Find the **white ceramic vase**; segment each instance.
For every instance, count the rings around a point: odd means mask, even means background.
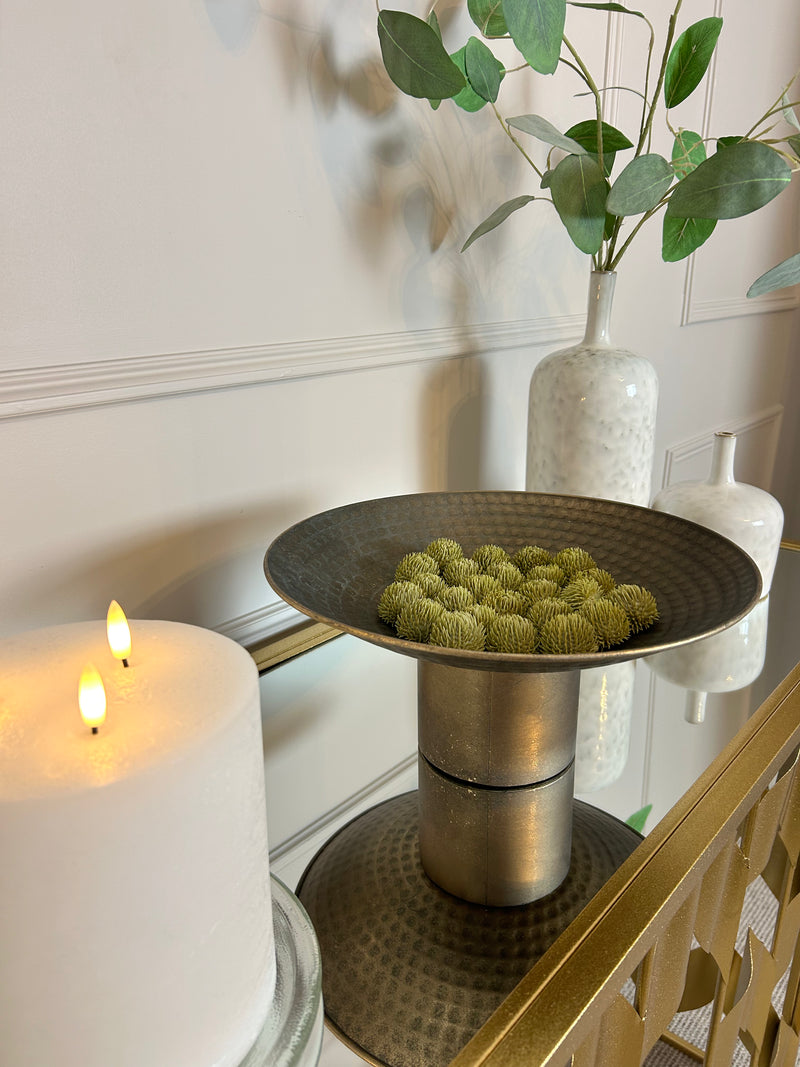
[[[606,498],[647,506],[650,500],[658,387],[656,371],[647,359],[612,344],[610,336],[610,322],[616,274],[612,272],[591,272],[586,331],[581,343],[548,355],[536,367],[530,385],[526,485],[529,491],[556,492]]]
[[[616,273],[592,272],[590,279],[586,331],[581,343],[546,356],[536,367],[530,385],[526,483],[528,491],[553,492],[607,498],[646,506],[650,500],[658,387],[657,375],[649,360],[613,345],[609,332]],[[628,756],[635,670],[633,661],[581,672],[581,682],[574,786],[579,793],[595,791],[613,783],[621,774]]]
[[[707,693],[734,691],[745,687],[757,678],[763,667],[767,633],[768,595],[778,555],[783,527],[782,507],[768,492],[734,480],[736,434],[720,431],[714,435],[710,473],[707,481],[678,483],[659,492],[651,503],[654,509],[682,516],[716,531],[734,541],[752,557],[762,576],[762,598],[755,607],[742,621],[720,633],[691,644],[649,657],[646,661],[656,675],[687,689],[686,720],[697,724],[704,720]]]
[[[734,476],[736,434],[721,431],[714,434],[710,474],[706,481],[677,483],[660,491],[653,500],[652,508],[690,519],[724,535],[744,549],[758,565],[762,580],[762,596],[766,596],[769,592],[779,550],[784,518],[781,506],[768,492],[754,486],[736,482]]]

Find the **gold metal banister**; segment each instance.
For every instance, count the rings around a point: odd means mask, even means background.
[[[730,1067],[730,1050],[740,1035],[760,1063],[795,1063],[799,1014],[788,994],[782,1020],[767,1006],[774,979],[795,955],[800,925],[800,878],[796,873],[800,842],[800,794],[793,757],[800,742],[800,668],[799,664],[597,895],[456,1058],[450,1067],[599,1067],[638,1067],[681,1005],[689,974],[688,1002],[692,1005],[716,998],[705,1063]],[[752,949],[745,960],[734,947],[746,887],[762,872],[779,901],[780,944]],[[619,993],[628,978],[637,982],[633,1004]]]

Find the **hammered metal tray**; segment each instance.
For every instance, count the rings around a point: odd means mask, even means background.
[[[746,553],[718,533],[673,515],[615,501],[554,494],[514,492],[445,492],[388,497],[350,504],[315,515],[289,528],[272,543],[265,557],[265,573],[270,584],[289,604],[319,621],[405,655],[454,666],[499,671],[551,671],[594,667],[641,657],[717,633],[742,617],[759,599],[761,584],[758,569]],[[381,591],[392,581],[396,565],[406,553],[423,550],[433,539],[444,536],[460,541],[467,555],[482,543],[497,543],[512,552],[530,543],[555,551],[572,544],[584,547],[618,581],[646,586],[657,598],[660,616],[657,625],[610,650],[574,655],[526,655],[450,649],[403,640],[376,616]]]

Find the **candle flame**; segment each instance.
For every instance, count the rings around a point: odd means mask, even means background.
[[[78,690],[78,699],[81,715],[85,724],[95,730],[104,722],[106,715],[106,695],[101,676],[93,665],[87,664],[81,673]]]
[[[109,607],[107,615],[107,631],[108,643],[115,658],[125,661],[130,655],[131,649],[131,634],[125,613],[117,601],[113,600]]]

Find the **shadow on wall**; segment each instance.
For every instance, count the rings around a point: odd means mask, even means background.
[[[800,413],[796,409],[800,396],[800,314],[795,310],[792,342],[789,347],[790,356],[786,380],[783,392],[789,410],[783,418],[771,491],[783,506],[785,518],[783,538],[800,542],[800,492],[798,488],[800,465]]]
[[[444,361],[431,372],[424,394],[421,425],[423,438],[420,449],[421,463],[421,483],[425,491],[466,491],[481,488],[483,433],[485,417],[484,374],[481,358],[466,354],[463,358]]]
[[[263,558],[270,541],[310,507],[299,498],[266,501],[156,530],[150,529],[103,546],[36,576],[9,588],[5,599],[10,609],[6,617],[14,619],[16,630],[86,619],[104,618],[110,600],[118,599],[129,618],[155,618],[217,628],[276,599],[263,574]]]

